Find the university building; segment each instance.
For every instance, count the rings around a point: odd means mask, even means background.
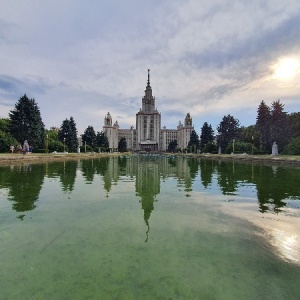
[[[150,85],[150,71],[148,68],[148,79],[144,97],[142,99],[142,106],[139,112],[136,113],[136,129],[132,125],[130,129],[121,129],[117,121],[113,122],[112,117],[109,112],[104,119],[103,131],[107,136],[110,148],[114,149],[118,148],[118,143],[121,138],[125,138],[127,143],[127,150],[135,150],[151,152],[156,151],[166,151],[170,142],[173,140],[177,140],[178,148],[182,149],[182,150],[186,148],[190,139],[191,132],[195,129],[192,124],[192,118],[188,112],[186,116],[183,125],[180,121],[176,129],[166,129],[166,127],[161,128],[161,115],[158,111],[155,105],[155,98],[152,94],[152,89]]]

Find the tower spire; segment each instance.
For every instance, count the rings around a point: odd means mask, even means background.
[[[148,69],[148,79],[147,84],[149,87],[150,83],[150,70],[152,69]]]

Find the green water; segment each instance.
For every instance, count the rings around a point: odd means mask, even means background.
[[[274,246],[266,229],[256,224],[271,218],[280,219],[276,224],[293,226],[299,222],[300,192],[300,169],[232,163],[195,159],[153,156],[132,156],[134,157],[110,158],[0,168],[0,299],[256,299],[300,299],[300,267],[299,262],[279,254],[278,247]],[[245,213],[241,215],[230,213],[240,208]],[[298,239],[299,231],[290,234]],[[295,249],[287,249],[294,255]]]

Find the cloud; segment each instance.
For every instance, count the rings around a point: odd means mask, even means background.
[[[28,76],[27,78],[18,79],[11,76],[3,75],[0,74],[0,93],[3,92],[7,97],[11,98],[15,98],[22,94],[26,93],[27,91],[34,94],[44,94],[46,89],[51,87],[51,85],[46,78],[36,78]]]
[[[81,132],[90,124],[100,131],[106,114],[109,110],[114,119],[118,118],[121,128],[135,124],[135,114],[139,111],[147,79],[147,68],[151,68],[151,84],[157,107],[162,115],[162,124],[174,129],[189,111],[198,130],[204,122],[218,123],[225,113],[237,113],[242,125],[254,124],[257,106],[262,99],[269,100],[280,97],[291,103],[300,95],[296,83],[291,83],[290,88],[270,79],[272,71],[271,66],[280,57],[293,54],[299,58],[300,2],[289,0],[280,2],[268,1],[217,1],[177,0],[164,2],[156,0],[143,2],[137,0],[123,1],[68,1],[34,2],[28,1],[3,3],[0,13],[0,48],[1,52],[0,99],[1,113],[4,118],[8,109],[25,93],[36,100],[40,107],[44,122],[47,127],[60,125],[64,119],[73,116]],[[252,115],[245,118],[251,109]]]

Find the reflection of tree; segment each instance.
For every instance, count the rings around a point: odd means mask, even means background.
[[[201,180],[204,187],[206,188],[212,183],[213,165],[214,161],[212,160],[207,160],[205,159],[200,161],[201,175]]]
[[[76,177],[76,173],[77,167],[78,162],[76,161],[66,161],[68,162],[64,162],[63,165],[62,171],[60,174],[60,180],[62,184],[64,192],[65,191],[73,191]]]
[[[126,176],[126,170],[127,162],[127,158],[125,157],[120,157],[118,158],[119,170],[119,175],[122,176]]]
[[[229,163],[219,162],[217,165],[218,181],[219,187],[220,185],[221,190],[224,195],[230,194],[234,194],[237,190],[238,187],[237,180],[235,177],[235,163]]]
[[[277,176],[282,176],[282,179],[281,179],[283,182],[283,178],[288,178],[288,180],[285,180],[284,183],[285,186],[288,186],[286,194],[287,195],[292,199],[300,199],[300,169],[282,168],[278,168]]]
[[[190,175],[191,179],[195,179],[198,172],[199,164],[199,163],[197,159],[190,159],[188,160],[188,164],[190,171]]]
[[[8,184],[9,192],[8,196],[9,200],[14,201],[13,209],[19,212],[28,211],[32,210],[36,207],[35,203],[39,196],[40,191],[42,186],[45,172],[45,165],[31,165],[27,166],[23,166],[19,168],[18,172],[14,172],[12,177]]]
[[[96,162],[94,165],[94,160],[92,159],[85,159],[87,160],[83,160],[81,164],[81,168],[83,177],[85,178],[87,182],[92,183],[94,179],[94,175],[96,170]]]
[[[276,213],[280,212],[282,207],[286,206],[286,202],[283,200],[290,199],[300,199],[300,169],[288,168],[277,166],[266,166],[262,165],[237,163],[233,162],[220,162],[217,164],[218,182],[223,194],[230,194],[234,193],[239,189],[237,188],[245,183],[252,183],[256,185],[257,192],[257,196],[259,203],[259,208],[261,212],[265,212],[271,210]],[[201,178],[203,173],[201,168]]]
[[[108,194],[110,192],[112,185],[112,180],[111,176],[108,172],[103,176],[104,184],[104,188]]]
[[[185,178],[185,190],[186,192],[190,192],[193,190],[192,187],[193,183],[198,172],[199,164],[197,159],[188,159],[187,162],[186,170],[187,170],[189,174]]]
[[[109,158],[108,157],[104,157],[104,158],[99,159],[95,165],[96,170],[97,174],[99,174],[103,176],[106,174],[108,167]]]
[[[280,212],[280,208],[285,206],[286,204],[283,200],[287,198],[295,188],[296,183],[297,181],[292,181],[290,177],[297,177],[296,174],[298,174],[298,178],[298,182],[300,182],[299,172],[290,172],[290,170],[285,169],[281,167],[276,168],[275,173],[272,167],[261,166],[257,166],[257,172],[255,172],[255,181],[257,188],[257,195],[259,202],[260,211],[264,212],[268,211],[272,206],[273,211],[276,213]],[[300,194],[300,189],[298,184],[297,190],[298,188],[298,197]]]
[[[174,167],[176,167],[176,158],[175,157],[171,157],[169,158],[168,159],[168,164]]]
[[[76,172],[79,161],[65,161],[63,162],[53,162],[46,165],[46,172],[48,177],[51,178],[55,178],[59,177],[63,188],[63,191],[73,191],[75,183],[76,176]]]
[[[111,158],[105,157],[107,158],[102,158],[96,161],[94,161],[94,166],[93,168],[98,172],[96,173],[102,175],[104,183],[104,188],[107,192],[108,193],[111,189],[113,179],[117,184],[119,171],[118,162],[118,158],[116,157],[109,157]]]
[[[46,165],[47,172],[46,170],[47,176],[49,178],[54,178],[59,177],[60,173],[61,174],[63,167],[62,163],[60,162],[52,162]]]
[[[13,170],[10,169],[10,167],[0,167],[0,188],[6,188],[8,187],[11,180]]]

